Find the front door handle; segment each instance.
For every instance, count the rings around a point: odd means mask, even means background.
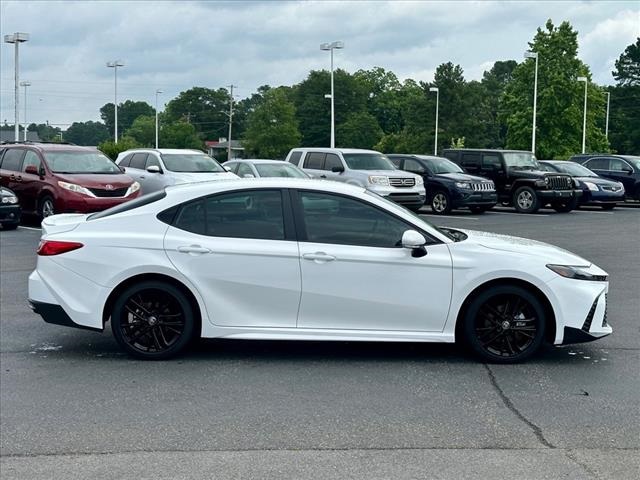
[[[327,178],[326,175],[320,175],[319,179],[320,178],[326,179]]]
[[[327,254],[323,252],[316,252],[314,253],[309,253],[303,254],[303,259],[308,260],[314,261],[317,263],[323,263],[332,261],[336,259],[336,257]]]
[[[177,247],[177,251],[181,253],[186,253],[192,255],[199,255],[204,254],[211,253],[211,250],[209,248],[203,247],[199,245],[191,245],[187,246],[181,246]]]
[[[143,179],[147,178],[143,175],[139,177],[139,179]]]

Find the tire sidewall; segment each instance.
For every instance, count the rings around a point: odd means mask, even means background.
[[[521,362],[529,358],[538,351],[545,337],[546,317],[544,309],[537,297],[525,289],[517,286],[501,285],[484,291],[474,298],[466,311],[463,321],[462,331],[465,343],[470,346],[475,353],[484,360],[491,363],[516,363]],[[514,357],[504,357],[498,356],[484,349],[478,340],[475,331],[475,319],[484,303],[494,297],[503,294],[516,294],[520,296],[529,303],[536,312],[537,323],[536,324],[536,336],[532,344],[522,353]]]
[[[181,353],[189,344],[195,336],[195,320],[193,308],[184,293],[179,289],[171,284],[159,281],[144,281],[133,285],[124,290],[117,299],[114,304],[111,314],[111,326],[114,337],[121,348],[130,355],[136,358],[148,360],[163,360],[171,358]],[[148,289],[153,289],[162,290],[176,299],[183,310],[185,322],[185,327],[182,335],[175,344],[165,351],[154,353],[143,352],[134,348],[126,342],[121,331],[121,324],[125,302],[137,292]]]
[[[537,195],[536,191],[532,188],[528,186],[523,186],[516,189],[513,196],[513,205],[516,210],[520,213],[534,213],[538,211],[540,207],[540,202]],[[533,200],[531,205],[527,210],[521,207],[518,202],[518,198],[523,191],[528,191],[532,196]]]
[[[52,206],[53,214],[55,214],[55,203],[53,197],[49,195],[44,195],[40,200],[38,204],[38,215],[40,219],[40,220],[44,220],[46,218],[43,211],[44,205],[47,200],[51,202]]]
[[[450,213],[452,208],[451,206],[451,202],[449,194],[443,190],[437,190],[434,194],[431,199],[430,205],[431,209],[434,214],[443,215]],[[443,195],[446,203],[444,210],[438,211],[435,209],[433,204],[435,199],[437,195]]]

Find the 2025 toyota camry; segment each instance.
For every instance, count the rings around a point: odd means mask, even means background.
[[[143,359],[166,359],[183,351],[194,337],[245,339],[379,341],[406,342],[464,342],[484,360],[505,363],[520,362],[535,353],[544,341],[560,344],[594,340],[613,332],[606,319],[607,273],[589,261],[554,246],[526,239],[473,231],[437,228],[400,206],[361,188],[334,182],[283,178],[271,179],[226,180],[171,187],[99,213],[57,215],[44,219],[36,269],[29,277],[30,305],[46,322],[101,331],[109,319],[116,340],[127,353]]]

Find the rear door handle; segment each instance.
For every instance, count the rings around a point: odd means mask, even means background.
[[[323,263],[333,261],[337,258],[335,256],[329,255],[323,252],[317,252],[313,253],[307,253],[302,255],[305,260],[315,261],[317,263]]]
[[[18,181],[18,182],[22,181],[22,177],[19,175],[17,176],[13,174],[11,174],[9,178],[13,181]]]
[[[138,179],[143,179],[147,178],[143,175],[138,177],[140,178]]]
[[[177,247],[177,251],[181,253],[185,253],[193,255],[199,255],[204,254],[211,253],[211,250],[209,248],[203,247],[199,245],[191,245],[187,246],[181,246]]]

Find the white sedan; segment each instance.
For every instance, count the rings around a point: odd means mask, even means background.
[[[536,352],[544,341],[560,344],[593,340],[612,333],[606,317],[607,273],[587,260],[559,248],[536,241],[481,232],[437,228],[407,210],[364,189],[335,182],[282,178],[228,180],[170,187],[97,214],[54,215],[44,220],[36,270],[29,277],[29,304],[46,322],[101,331],[109,319],[117,342],[128,354],[145,359],[164,359],[183,351],[194,337],[241,339],[442,342],[462,341],[486,361],[507,363],[522,361]]]

